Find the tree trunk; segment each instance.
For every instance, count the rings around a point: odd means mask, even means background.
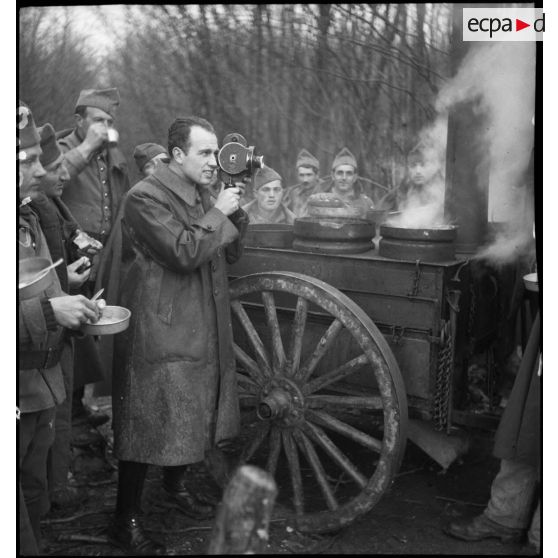
[[[232,554],[255,554],[264,552],[268,539],[268,531],[271,514],[277,493],[277,489],[274,479],[266,472],[254,466],[244,465],[236,471],[224,492],[223,500],[219,507],[207,554],[211,555]]]

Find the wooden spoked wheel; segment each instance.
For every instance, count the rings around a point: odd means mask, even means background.
[[[283,498],[297,528],[306,532],[325,532],[337,530],[372,508],[390,484],[399,467],[406,444],[407,406],[404,386],[397,363],[383,336],[369,317],[357,304],[335,288],[315,278],[291,272],[265,272],[242,277],[231,282],[230,287],[240,403],[244,418],[243,433],[245,438],[239,461],[258,464],[275,476],[279,489],[279,501]]]

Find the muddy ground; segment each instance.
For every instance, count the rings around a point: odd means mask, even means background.
[[[443,533],[442,527],[445,522],[460,516],[472,516],[481,512],[489,496],[490,484],[498,469],[498,461],[490,455],[493,433],[478,429],[470,430],[471,450],[444,472],[441,467],[412,443],[408,443],[402,466],[392,486],[373,509],[339,532],[325,535],[310,535],[297,532],[285,517],[285,508],[278,497],[270,527],[268,553],[273,554],[336,554],[501,555],[514,555],[521,552],[522,544],[504,544],[494,540],[471,543],[455,540]],[[50,512],[43,522],[43,532],[46,554],[66,556],[122,556],[122,552],[106,542],[106,530],[111,520],[116,498],[116,463],[111,452],[112,435],[109,423],[93,430],[98,442],[89,447],[74,447],[74,476],[88,497],[74,507]],[[161,488],[161,469],[150,467],[143,502],[145,517],[144,522],[154,536],[165,542],[171,555],[205,554],[212,528],[212,522],[197,523],[187,518],[166,499]],[[89,401],[110,415],[110,398],[97,398]],[[200,470],[202,481],[204,473]]]

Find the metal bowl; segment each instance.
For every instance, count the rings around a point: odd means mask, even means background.
[[[534,273],[530,273],[526,275],[523,276],[523,279],[525,287],[528,291],[538,292],[538,277],[536,272]]]
[[[129,325],[131,315],[131,311],[125,307],[117,306],[106,306],[103,310],[103,314],[97,323],[86,323],[82,325],[81,329],[84,333],[94,335],[109,335],[118,333],[127,329]]]
[[[41,277],[41,272],[53,263],[49,259],[42,257],[33,257],[19,260],[18,279],[18,290],[20,300],[28,299],[38,295],[53,283],[53,274],[52,270]]]

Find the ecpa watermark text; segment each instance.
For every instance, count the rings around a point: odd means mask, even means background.
[[[535,41],[542,40],[546,22],[542,8],[463,8],[463,41]]]

